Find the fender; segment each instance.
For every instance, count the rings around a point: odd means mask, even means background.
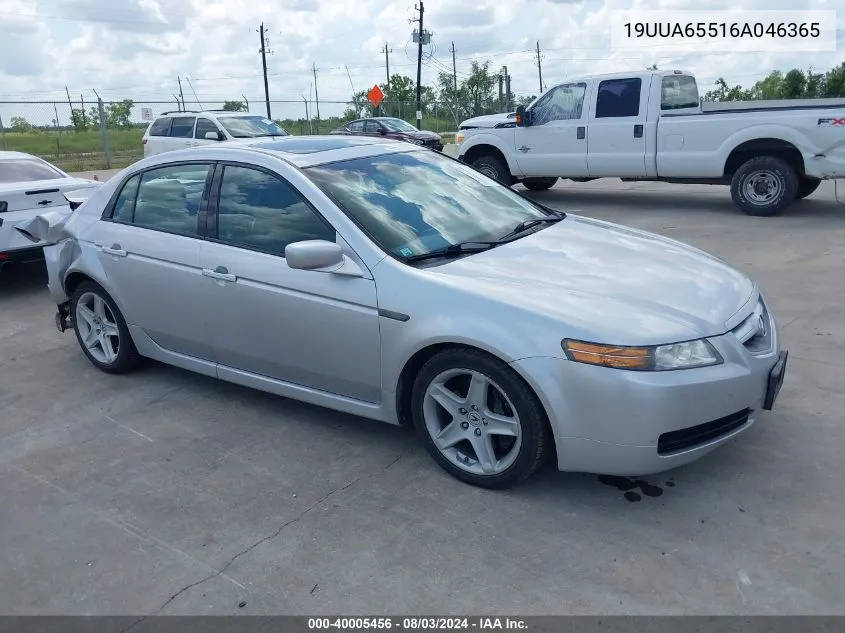
[[[716,155],[723,172],[730,154],[738,147],[746,142],[764,139],[774,139],[783,141],[794,145],[802,155],[805,165],[812,159],[816,152],[809,138],[794,127],[778,124],[760,124],[739,130],[725,139],[717,151]]]
[[[517,176],[524,175],[514,157],[513,146],[514,146],[515,128],[493,128],[483,131],[478,131],[470,136],[459,146],[458,151],[459,158],[465,156],[472,148],[486,145],[494,147],[499,150],[506,160],[509,169],[512,175]]]

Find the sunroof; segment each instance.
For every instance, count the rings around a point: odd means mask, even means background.
[[[297,154],[313,153],[338,149],[372,143],[372,139],[339,136],[335,138],[286,137],[269,141],[255,143],[254,147],[271,150]]]

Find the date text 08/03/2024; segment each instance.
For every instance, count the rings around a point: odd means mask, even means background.
[[[499,617],[397,617],[342,617],[324,618],[308,618],[308,630],[337,630],[354,631],[377,630],[398,630],[417,631],[421,630],[436,631],[465,630],[520,630],[527,631],[528,627],[525,621],[519,618]]]

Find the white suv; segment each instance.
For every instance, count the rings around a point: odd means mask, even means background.
[[[235,139],[289,136],[288,132],[271,120],[262,116],[245,112],[236,112],[220,110],[199,111],[178,111],[164,112],[148,126],[142,139],[145,157],[169,151]]]

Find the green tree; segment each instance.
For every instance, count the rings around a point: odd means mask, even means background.
[[[111,103],[106,106],[106,117],[109,127],[122,127],[126,128],[131,126],[130,118],[132,109],[134,105],[134,101],[130,99],[125,99],[119,102]]]
[[[740,86],[729,87],[725,79],[721,77],[715,81],[716,88],[707,92],[704,94],[704,101],[711,102],[740,101],[745,100],[749,100],[753,98],[749,91],[745,90]]]
[[[222,109],[226,111],[239,112],[244,112],[248,111],[246,103],[242,101],[225,101]]]
[[[17,116],[15,117],[11,117],[10,124],[12,132],[19,132],[21,133],[30,132],[33,130],[33,126],[28,122],[26,118]]]
[[[845,97],[845,61],[843,63],[827,72],[822,83],[819,96],[827,98],[832,98]]]
[[[469,75],[462,83],[462,89],[466,100],[463,106],[468,116],[473,117],[497,111],[497,100],[494,94],[494,87],[497,82],[497,76],[490,73],[490,61],[486,61],[483,65],[473,60]]]
[[[71,109],[71,122],[75,131],[80,132],[85,130],[88,128],[89,122],[88,117],[83,109]]]
[[[517,106],[521,105],[526,107],[532,103],[538,96],[532,95],[523,95],[516,98],[515,102]]]

